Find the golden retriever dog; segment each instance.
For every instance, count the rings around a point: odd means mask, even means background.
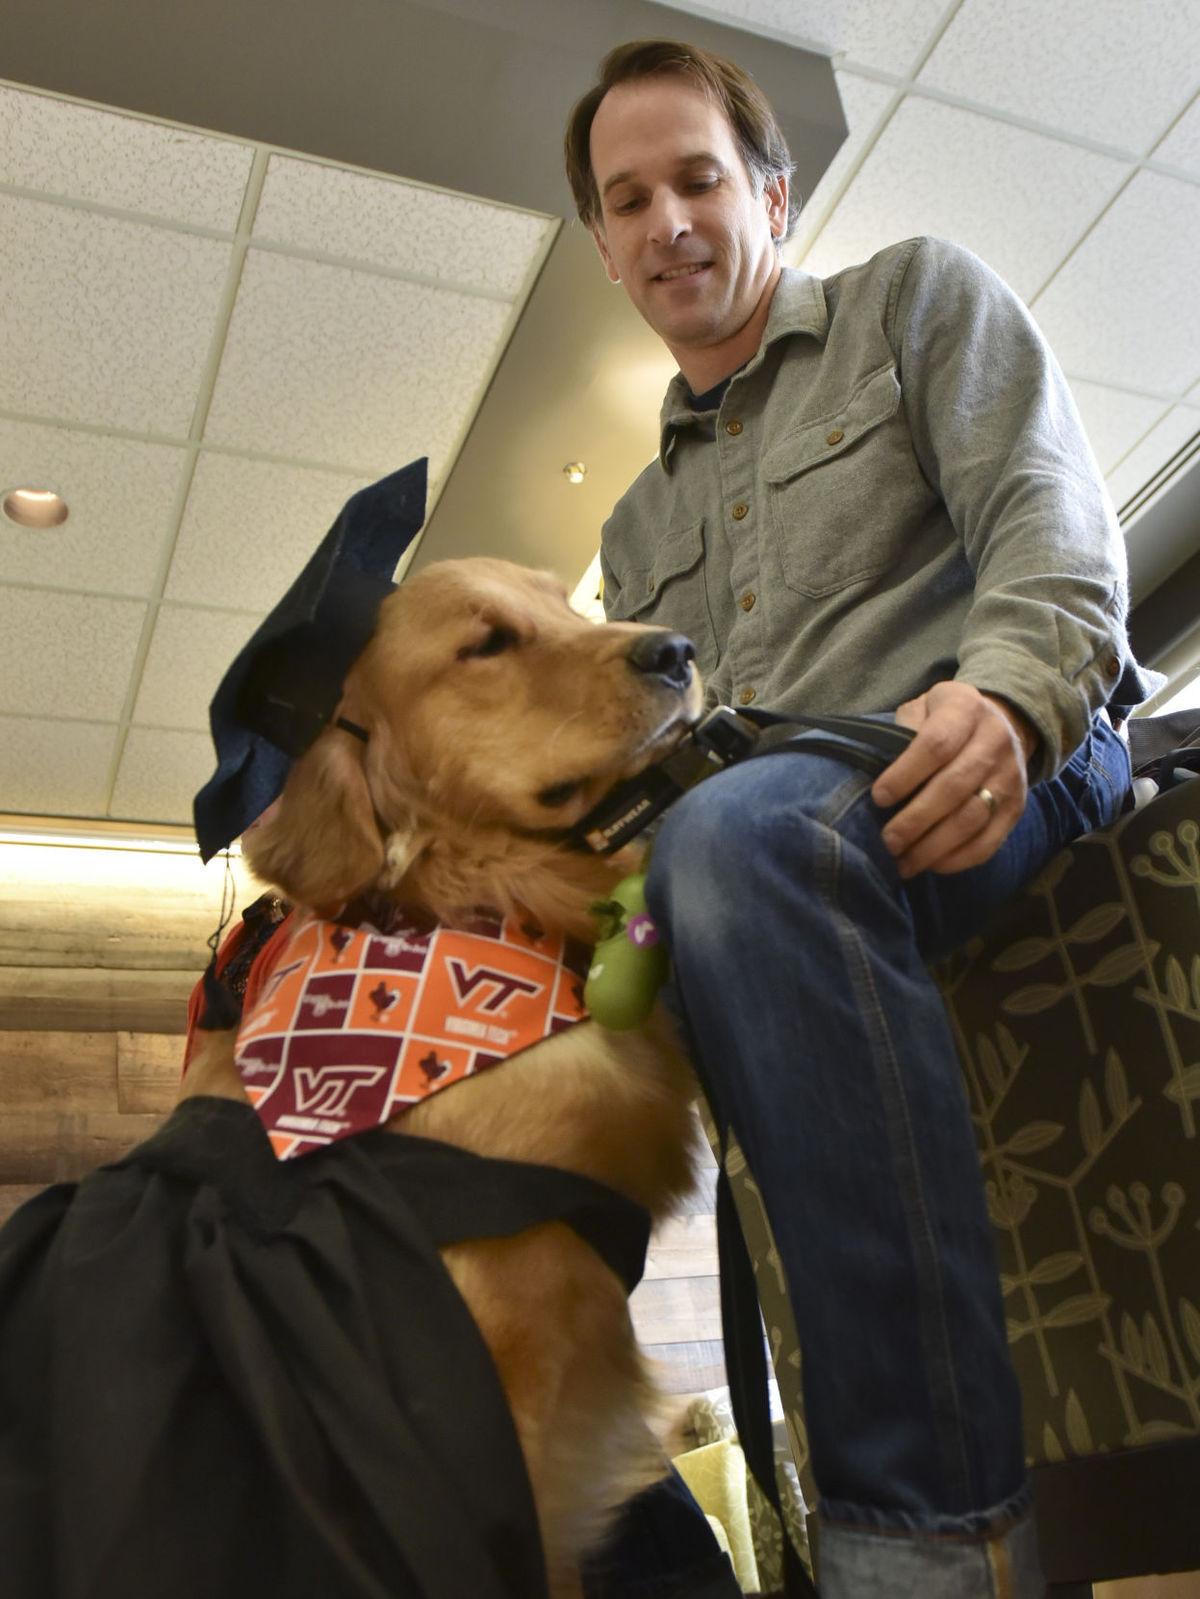
[[[468,923],[481,905],[592,943],[596,928],[590,910],[635,863],[628,852],[608,860],[568,846],[561,835],[614,786],[668,751],[700,714],[701,688],[684,639],[635,624],[595,625],[574,613],[558,580],[501,561],[478,559],[433,564],[395,591],[382,605],[375,634],[347,677],[338,714],[367,730],[366,743],[330,726],[295,764],[277,806],[243,841],[251,866],[295,904],[330,916],[357,894],[381,891],[452,926]],[[457,1244],[443,1251],[445,1262],[491,1350],[527,1461],[554,1599],[579,1594],[578,1559],[602,1537],[622,1501],[663,1474],[665,1461],[649,1425],[656,1391],[636,1345],[622,1285],[568,1226],[553,1222],[503,1240]],[[694,1083],[662,1017],[639,1031],[613,1033],[588,1020],[422,1102],[387,1124],[391,1132],[432,1137],[486,1155],[562,1167],[605,1183],[661,1218],[690,1186]],[[208,1035],[185,1080],[183,1093],[244,1098],[227,1034]]]

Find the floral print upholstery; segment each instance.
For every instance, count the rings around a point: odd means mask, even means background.
[[[1026,1451],[1031,1464],[1126,1449],[1200,1432],[1200,781],[1194,778],[1065,850],[986,929],[935,971],[957,1041],[996,1239],[1010,1343],[1024,1396]],[[733,1192],[755,1269],[789,1435],[806,1500],[816,1500],[807,1458],[796,1334],[758,1188],[736,1146],[729,1161]]]

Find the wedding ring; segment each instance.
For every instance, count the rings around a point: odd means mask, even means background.
[[[998,808],[998,799],[987,786],[980,788],[977,792],[978,797],[982,800],[987,807],[989,814],[989,820],[995,816]]]

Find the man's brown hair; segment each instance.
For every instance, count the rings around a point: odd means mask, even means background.
[[[566,169],[580,219],[589,227],[600,225],[600,199],[590,158],[590,135],[594,116],[605,94],[618,84],[661,75],[676,75],[690,80],[723,110],[756,191],[760,192],[768,180],[790,175],[794,168],[786,141],[769,102],[750,75],[731,61],[698,47],[666,39],[636,40],[616,47],[602,60],[598,82],[577,102],[569,118],[564,142]],[[789,193],[789,209],[784,238],[790,233],[800,206],[800,197]]]

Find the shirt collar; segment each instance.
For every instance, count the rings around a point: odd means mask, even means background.
[[[799,269],[784,266],[776,284],[762,341],[757,352],[731,379],[731,386],[758,369],[768,347],[781,338],[795,334],[806,334],[824,344],[829,320],[822,280]],[[660,413],[660,464],[668,473],[676,433],[683,428],[695,425],[698,415],[690,406],[690,389],[682,373],[677,372],[667,389]]]

